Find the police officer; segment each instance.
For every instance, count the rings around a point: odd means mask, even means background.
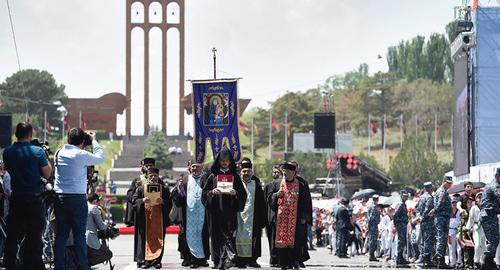
[[[369,240],[368,238],[369,250],[369,261],[379,261],[375,256],[375,252],[377,248],[378,232],[378,226],[381,220],[380,213],[380,209],[378,205],[379,196],[375,194],[372,197],[372,204],[368,208],[368,213],[367,211],[368,216],[367,218],[368,226]]]
[[[394,215],[393,220],[397,233],[398,237],[397,248],[397,252],[396,265],[406,265],[410,263],[403,257],[404,250],[407,245],[407,229],[408,219],[407,208],[405,202],[408,200],[409,194],[406,190],[401,190],[400,193],[401,198],[401,202],[397,204]]]
[[[487,240],[486,250],[484,254],[484,263],[481,269],[496,269],[494,259],[499,241],[499,224],[497,215],[500,214],[500,206],[498,189],[500,191],[500,168],[497,168],[494,181],[485,188],[480,205],[480,222]]]
[[[434,207],[434,202],[432,193],[433,191],[433,187],[432,182],[424,182],[424,192],[421,197],[418,206],[417,212],[418,218],[421,223],[420,227],[421,231],[422,239],[422,246],[423,267],[428,268],[432,268],[434,266],[431,260],[431,257],[433,249],[435,236],[434,219],[433,215],[429,213]]]
[[[452,210],[451,199],[449,195],[447,190],[452,186],[453,182],[451,177],[445,175],[442,185],[438,189],[435,194],[434,199],[434,209],[428,213],[435,216],[434,222],[436,229],[436,256],[437,268],[442,269],[449,269],[445,262],[445,258],[448,236],[450,219],[452,214]]]
[[[351,218],[347,207],[350,202],[345,198],[341,198],[339,208],[337,209],[336,220],[337,220],[336,229],[338,249],[337,256],[340,258],[348,258],[347,253],[347,242],[349,230],[352,226],[351,222]]]

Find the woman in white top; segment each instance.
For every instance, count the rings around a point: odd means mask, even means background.
[[[475,265],[483,263],[484,248],[486,244],[485,236],[483,232],[482,227],[480,224],[480,212],[479,205],[482,197],[482,193],[480,192],[476,194],[475,200],[476,202],[472,207],[469,213],[469,217],[466,225],[466,229],[472,234],[475,245],[474,250],[474,261]]]
[[[461,265],[462,260],[461,255],[461,249],[459,244],[458,246],[458,229],[461,223],[461,210],[457,208],[457,204],[461,197],[454,196],[452,199],[452,215],[450,221],[449,228],[448,243],[449,259],[450,261],[449,266],[454,267],[458,264]]]

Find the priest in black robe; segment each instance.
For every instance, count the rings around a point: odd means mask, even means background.
[[[311,228],[313,220],[312,199],[310,193],[309,184],[307,180],[300,176],[300,172],[301,170],[300,166],[297,161],[290,161],[290,163],[296,166],[296,173],[297,173],[296,177],[299,182],[303,183],[306,190],[304,193],[305,198],[304,201],[306,205],[303,207],[309,212],[304,216],[308,217],[306,219],[307,226],[306,230],[302,231],[304,235],[305,242],[301,243],[301,247],[298,265],[302,268],[306,268],[304,262],[310,259],[310,255],[309,255],[307,242],[308,236],[308,232]]]
[[[278,267],[279,265],[278,256],[277,251],[274,244],[274,239],[276,224],[275,222],[276,218],[276,211],[272,208],[270,203],[268,201],[269,196],[272,190],[279,189],[279,185],[282,179],[282,173],[279,165],[274,165],[272,169],[272,181],[266,184],[264,188],[264,195],[266,202],[267,216],[266,233],[268,241],[269,248],[270,254],[270,263],[269,261],[271,267]]]
[[[203,190],[202,198],[205,206],[208,212],[209,228],[211,239],[211,253],[214,264],[213,268],[227,269],[233,266],[236,254],[235,239],[235,233],[237,229],[237,213],[244,210],[247,194],[240,177],[236,171],[236,164],[231,152],[228,148],[224,147],[216,157],[210,170],[211,173]],[[232,188],[228,188],[230,183],[232,183]]]
[[[247,196],[245,207],[242,211],[238,213],[238,229],[236,235],[237,265],[239,267],[247,267],[260,268],[261,266],[257,263],[257,259],[261,256],[261,244],[262,230],[266,224],[266,208],[264,194],[262,189],[262,185],[259,178],[253,174],[253,166],[250,159],[246,158],[240,163],[240,174],[243,184],[246,188]]]
[[[202,202],[202,191],[207,182],[207,177],[203,172],[203,165],[189,161],[188,166],[188,174],[187,181],[180,180],[177,186],[172,190],[171,197],[174,204],[182,213],[180,223],[180,231],[178,237],[178,249],[181,254],[182,266],[189,266],[192,268],[196,268],[204,266],[208,266],[207,260],[210,254],[209,245],[208,219],[205,208]]]
[[[307,242],[307,225],[308,216],[310,215],[308,200],[310,196],[308,189],[303,181],[299,181],[296,176],[296,167],[294,163],[287,162],[282,165],[282,169],[283,177],[279,185],[273,185],[269,193],[268,202],[273,210],[277,213],[273,221],[276,225],[275,234],[275,247],[278,251],[278,258],[281,269],[299,269],[299,263],[301,259],[303,243]]]
[[[141,185],[137,187],[132,199],[132,204],[134,208],[134,217],[135,231],[137,236],[134,240],[135,252],[134,259],[137,263],[137,267],[145,269],[152,267],[159,269],[162,267],[161,261],[163,256],[163,252],[165,244],[165,230],[169,224],[169,214],[171,207],[170,193],[168,188],[159,177],[159,170],[156,168],[149,168],[146,181],[141,181]],[[160,197],[155,199],[155,201],[151,201],[148,194],[154,191],[161,192]]]
[[[132,198],[138,186],[140,186],[141,182],[146,180],[147,174],[148,169],[155,166],[155,159],[147,157],[142,159],[140,163],[140,167],[141,173],[137,178],[133,179],[129,188],[127,191],[127,201],[125,214],[124,218],[125,226],[129,227],[134,225],[134,208],[132,204]]]

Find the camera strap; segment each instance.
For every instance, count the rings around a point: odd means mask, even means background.
[[[54,164],[57,168],[58,164],[58,160],[59,152],[60,152],[62,148],[60,148],[55,152],[54,159]]]

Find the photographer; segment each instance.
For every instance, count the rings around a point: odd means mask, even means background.
[[[87,225],[86,238],[88,250],[88,262],[89,266],[91,266],[99,264],[109,260],[113,257],[112,253],[106,245],[101,244],[98,237],[98,231],[104,231],[109,227],[103,220],[101,216],[101,212],[98,206],[99,200],[99,196],[94,193],[88,196],[88,208]]]
[[[16,265],[16,255],[18,252],[18,245],[24,237],[27,244],[20,261],[25,262],[25,269],[45,269],[42,259],[42,235],[45,222],[45,205],[42,201],[42,194],[43,190],[41,182],[41,177],[49,178],[51,174],[52,168],[48,161],[47,156],[43,149],[39,147],[31,145],[30,141],[32,140],[33,128],[30,123],[22,122],[17,125],[15,133],[17,140],[14,144],[4,149],[3,158],[7,170],[11,177],[11,184],[12,192],[10,200],[10,208],[7,223],[7,235],[5,253],[5,263],[6,269],[15,269]]]
[[[103,149],[99,146],[93,134],[88,134],[79,128],[71,128],[68,133],[68,144],[64,145],[60,150],[56,152],[54,159],[55,171],[55,176],[54,189],[57,195],[57,200],[55,204],[56,229],[54,270],[65,269],[65,248],[70,230],[73,233],[78,269],[88,269],[86,238],[86,231],[88,208],[86,199],[87,179],[87,167],[103,163],[104,159]],[[88,145],[92,145],[93,153],[84,150]]]

